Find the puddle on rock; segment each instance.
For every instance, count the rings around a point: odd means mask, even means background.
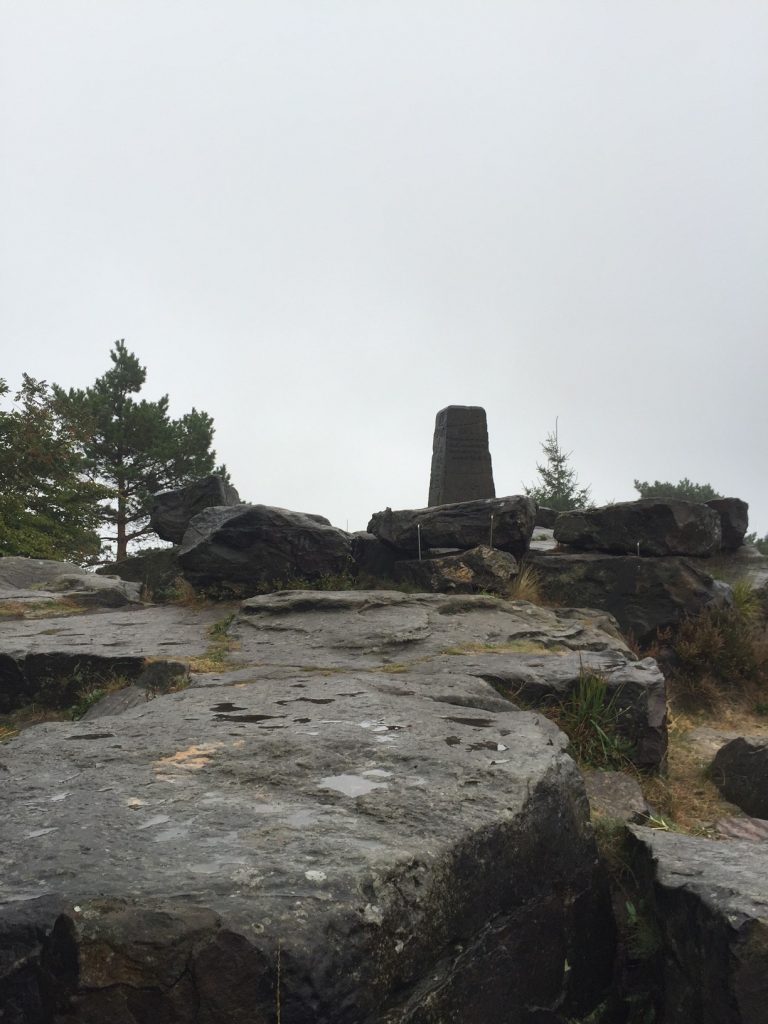
[[[330,789],[351,797],[356,797],[367,794],[378,788],[387,788],[387,783],[373,782],[361,775],[344,774],[322,778],[317,788]]]
[[[452,716],[447,716],[444,720],[463,725],[480,728],[487,728],[492,726],[495,724],[494,720],[486,718],[454,717]]]
[[[214,714],[214,720],[238,722],[257,723],[278,718],[285,718],[286,716],[282,715],[278,716],[265,714],[233,715],[229,714]]]
[[[223,702],[211,707],[210,710],[214,712],[223,712],[244,711],[246,708],[238,706],[231,702]]]

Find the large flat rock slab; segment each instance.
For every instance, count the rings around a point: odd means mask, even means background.
[[[0,954],[0,995],[21,1021],[139,1024],[150,1020],[266,1024],[280,1017],[295,1024],[497,1024],[583,1016],[598,1004],[610,979],[612,930],[606,893],[600,877],[583,783],[558,730],[536,710],[521,710],[476,671],[487,661],[594,659],[619,670],[633,663],[620,638],[599,628],[600,617],[477,598],[295,592],[248,602],[232,631],[239,661],[219,674],[197,674],[190,688],[89,721],[37,725],[0,748],[5,863],[0,880]],[[129,619],[137,626],[136,649],[146,653],[174,634],[178,652],[206,643],[209,621],[190,616],[151,626],[140,611],[98,624],[100,643],[126,638]]]

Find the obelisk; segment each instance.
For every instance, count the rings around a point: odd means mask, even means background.
[[[482,407],[464,406],[449,406],[439,411],[436,417],[428,505],[432,506],[484,498],[495,498],[495,493],[485,411]]]

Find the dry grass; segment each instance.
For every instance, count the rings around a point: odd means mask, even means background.
[[[9,600],[0,602],[0,619],[35,619],[59,617],[64,617],[83,614],[87,609],[77,604],[69,598],[34,601],[19,601]]]
[[[722,704],[715,714],[705,708],[695,711],[669,711],[669,741],[667,773],[663,776],[639,776],[647,801],[679,830],[700,835],[715,835],[714,825],[719,819],[741,814],[738,808],[724,800],[714,783],[706,775],[714,754],[704,742],[691,737],[694,730],[704,728],[741,735],[768,735],[768,720],[737,703]]]
[[[538,575],[532,567],[524,565],[510,584],[504,595],[512,600],[520,600],[539,605],[543,604],[543,597]]]
[[[223,671],[231,665],[231,653],[239,649],[239,645],[228,632],[236,613],[234,611],[211,626],[208,631],[209,643],[205,653],[201,656],[190,658],[188,664],[190,672],[203,673],[214,673]]]

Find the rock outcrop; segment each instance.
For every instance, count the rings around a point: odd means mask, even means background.
[[[721,549],[721,535],[720,514],[703,504],[674,499],[647,498],[631,502],[623,502],[599,508],[577,510],[561,513],[555,522],[554,535],[558,543],[582,550],[594,550],[608,553],[647,556],[687,555],[703,557],[714,555]]]
[[[194,517],[188,527],[178,555],[185,577],[194,585],[200,587],[218,586],[235,588],[242,593],[255,593],[262,586],[293,579],[314,580],[324,575],[341,573],[349,570],[351,559],[350,536],[343,531],[335,528],[324,517],[261,505],[240,505],[230,508],[208,508]]]
[[[26,609],[34,608],[44,610],[46,605],[61,612],[95,608],[114,608],[140,603],[140,585],[113,577],[98,576],[70,562],[9,556],[0,558],[0,605],[6,614],[23,614]]]
[[[521,710],[482,677],[489,663],[561,664],[566,657],[632,669],[633,656],[599,618],[479,597],[412,596],[385,592],[320,593],[303,591],[252,598],[229,629],[232,663],[219,671],[192,675],[190,688],[90,721],[49,723],[28,729],[2,748],[4,788],[4,868],[0,881],[0,990],[18,1022],[48,1024],[62,1020],[131,1024],[157,1021],[266,1024],[279,1015],[293,1024],[435,1024],[453,1020],[474,1024],[582,1018],[600,1003],[610,982],[613,933],[605,884],[598,865],[583,784],[558,730],[536,710]],[[162,629],[130,631],[149,611],[94,615],[124,644],[141,636],[137,655],[161,645]],[[172,609],[158,609],[173,656],[207,644],[207,624],[192,644],[194,612],[186,609],[187,641]],[[0,647],[27,643],[6,624],[0,624]],[[37,650],[52,642],[43,624]]]
[[[121,561],[107,564],[96,570],[97,575],[116,576],[123,580],[138,583],[148,600],[157,602],[166,600],[173,596],[182,573],[177,558],[178,546],[162,548],[154,548],[142,551]]]
[[[737,737],[721,746],[712,762],[710,773],[712,780],[726,799],[754,817],[768,819],[768,737]]]
[[[653,640],[658,630],[677,626],[683,617],[698,614],[709,606],[723,607],[731,602],[730,588],[709,576],[702,568],[685,559],[672,557],[655,559],[592,553],[537,552],[529,553],[527,562],[536,572],[543,594],[547,600],[577,607],[590,607],[603,609],[615,617],[624,633],[643,643]]]
[[[422,550],[435,548],[467,550],[484,544],[510,553],[520,559],[527,551],[534,526],[536,507],[534,500],[524,496],[511,496],[501,498],[463,502],[414,510],[386,510],[374,514],[368,525],[368,531],[393,547],[409,555],[415,555],[419,549],[419,533]]]
[[[240,505],[240,498],[237,490],[220,476],[213,474],[195,481],[183,487],[158,492],[153,495],[150,516],[150,524],[153,531],[162,539],[180,545],[192,518],[206,508],[223,506],[230,507]]]
[[[517,574],[519,567],[515,558],[509,553],[484,546],[480,546],[461,553],[442,557],[395,562],[394,575],[397,580],[428,593],[477,593],[488,590],[502,594]]]
[[[660,973],[658,997],[660,1019],[669,1024],[765,1024],[768,1020],[768,844],[735,840],[719,842],[641,827],[632,826],[634,857],[633,871],[639,882],[648,925],[656,933]]]
[[[716,511],[720,517],[721,523],[721,546],[724,551],[735,551],[743,544],[748,525],[748,504],[739,498],[721,498],[707,501],[706,505]]]

